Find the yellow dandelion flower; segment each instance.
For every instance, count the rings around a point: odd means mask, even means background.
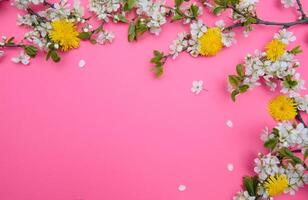
[[[282,56],[283,56],[286,50],[286,44],[285,44],[280,41],[276,39],[274,39],[269,43],[267,44],[265,48],[266,50],[266,55],[268,59],[272,61],[276,61]]]
[[[199,49],[199,53],[204,56],[213,56],[217,54],[222,48],[222,39],[221,30],[218,28],[209,28],[198,40],[198,41],[200,45]]]
[[[52,29],[49,34],[50,38],[53,42],[58,43],[61,47],[62,51],[67,51],[71,49],[76,48],[79,46],[80,39],[78,38],[79,34],[75,25],[75,24],[66,20],[56,20],[51,23]]]
[[[268,110],[270,114],[275,120],[279,121],[290,120],[294,119],[297,114],[296,108],[296,104],[292,98],[289,98],[285,96],[278,96],[270,101],[268,105]]]
[[[278,175],[274,176],[271,176],[265,181],[264,186],[266,190],[270,197],[271,196],[275,196],[283,193],[288,186],[288,181],[285,175]]]

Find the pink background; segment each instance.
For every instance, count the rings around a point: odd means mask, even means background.
[[[46,61],[41,53],[29,66],[15,65],[9,59],[18,52],[14,50],[7,50],[6,55],[0,62],[0,200],[192,200],[228,200],[240,189],[242,176],[253,173],[253,160],[259,152],[264,152],[260,138],[261,130],[266,126],[272,127],[275,123],[266,112],[267,101],[275,95],[264,88],[260,88],[239,97],[236,103],[232,103],[226,90],[226,76],[235,71],[235,66],[246,54],[264,46],[279,28],[260,26],[247,38],[243,37],[240,30],[236,30],[238,43],[229,49],[224,49],[217,57],[195,59],[184,53],[177,60],[168,62],[165,75],[158,81],[151,75],[149,61],[153,49],[167,50],[172,40],[176,38],[176,33],[188,28],[178,23],[164,26],[160,38],[147,34],[136,43],[127,43],[127,25],[108,25],[106,29],[113,30],[117,37],[113,44],[105,46],[93,45],[84,42],[79,49],[63,55],[61,65]],[[295,20],[295,9],[284,9],[278,0],[260,2],[258,6],[259,17],[279,21]],[[0,4],[0,33],[9,36],[15,34],[19,40],[26,30],[16,26],[16,10],[6,2]],[[304,79],[308,81],[308,37],[307,26],[291,27],[298,39],[293,45],[301,44],[305,52],[298,56],[302,65],[299,69]],[[208,91],[196,96],[189,91],[193,80],[203,80]],[[277,199],[288,199],[303,200],[308,198],[307,187],[298,192],[296,197],[285,196]],[[206,10],[204,20],[210,25],[219,18],[212,17]],[[86,67],[82,69],[77,66],[80,59],[86,60]],[[187,190],[181,193],[177,189],[180,184],[187,185]],[[233,163],[235,167],[233,173],[227,170],[227,163]],[[235,126],[231,129],[225,125],[230,118]],[[304,7],[308,11],[308,2],[303,0]]]

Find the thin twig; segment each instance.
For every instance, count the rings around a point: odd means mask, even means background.
[[[54,5],[53,4],[48,2],[49,1],[44,0],[44,5],[48,6],[52,8],[54,8]]]
[[[305,128],[308,128],[303,119],[301,116],[301,115],[298,110],[298,114],[296,116],[296,120],[303,124]]]
[[[23,47],[26,45],[20,44],[3,44],[5,45],[0,45],[0,48],[16,48]]]
[[[300,12],[302,16],[302,19],[306,18],[306,15],[303,9],[303,8],[302,4],[300,0],[296,0],[299,8],[298,9]]]
[[[276,22],[259,19],[258,17],[254,16],[250,16],[248,17],[252,17],[257,21],[252,23],[253,24],[269,25],[276,26],[281,26],[284,28],[288,28],[295,25],[304,24],[308,24],[308,19],[305,14],[303,10],[302,4],[301,4],[300,0],[297,0],[299,7],[300,10],[302,14],[302,18],[298,20],[290,22]],[[245,18],[248,16],[236,8],[232,6],[228,6],[227,8],[231,9],[236,13],[239,15],[240,15]],[[234,28],[243,26],[246,24],[238,22],[225,28],[225,30],[230,30]]]
[[[37,17],[39,21],[40,20],[41,22],[45,22],[48,20],[44,17],[43,17],[37,13],[32,9],[29,7],[26,9],[28,13]]]
[[[288,28],[295,25],[304,24],[308,24],[308,18],[305,18],[291,22],[277,22],[267,21],[259,19],[256,20],[258,21],[254,24],[272,25],[279,26],[283,26],[284,28]]]

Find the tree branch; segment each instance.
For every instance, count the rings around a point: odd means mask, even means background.
[[[32,9],[29,7],[26,9],[28,13],[37,17],[39,21],[40,20],[42,22],[44,22],[49,21],[44,17],[43,17],[37,13]]]
[[[289,22],[276,22],[263,20],[255,16],[249,16],[249,17],[253,17],[256,21],[256,22],[250,24],[272,25],[273,26],[281,26],[284,28],[288,28],[295,25],[304,24],[308,24],[308,17],[306,17],[305,13],[304,13],[302,5],[300,1],[301,0],[297,0],[299,7],[299,9],[302,14],[302,15],[301,19],[295,21]],[[248,17],[246,14],[242,13],[241,11],[236,8],[232,6],[228,6],[227,8],[232,9],[232,11],[245,18]],[[225,28],[225,30],[230,30],[237,27],[245,26],[245,24],[240,22],[239,22]]]
[[[0,48],[11,48],[9,47],[14,48],[18,48],[26,46],[22,44],[3,44],[5,45],[0,45]]]
[[[298,110],[298,114],[296,116],[296,120],[304,125],[305,128],[308,128],[303,119],[301,116],[301,115]]]
[[[303,9],[303,8],[302,4],[300,0],[296,0],[299,8],[298,9],[300,12],[302,16],[302,19],[306,18],[306,15]]]

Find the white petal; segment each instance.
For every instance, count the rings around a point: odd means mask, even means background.
[[[180,192],[184,192],[187,188],[186,185],[180,185],[179,184],[178,189]]]
[[[233,126],[233,122],[230,120],[229,119],[226,123],[226,125],[230,128],[234,127]]]
[[[233,171],[234,169],[234,165],[230,163],[227,165],[228,172],[229,171]]]
[[[81,68],[85,67],[86,63],[85,60],[81,59],[78,64],[79,67]]]

